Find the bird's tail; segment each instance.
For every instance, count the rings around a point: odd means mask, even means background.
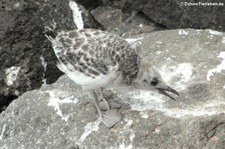
[[[52,19],[52,24],[51,22],[49,26],[45,26],[44,29],[44,33],[47,39],[53,44],[55,44],[54,40],[55,41],[54,39],[57,35],[56,31],[57,25],[57,23],[53,20]]]
[[[53,20],[51,24],[48,26],[46,26],[44,27],[45,31],[44,33],[47,39],[52,43],[52,47],[54,51],[56,56],[58,57],[58,56],[63,50],[63,48],[62,43],[58,42],[57,41],[56,36],[58,35],[57,30],[57,25],[55,21]]]

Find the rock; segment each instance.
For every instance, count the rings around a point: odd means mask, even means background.
[[[103,25],[106,30],[113,33],[121,36],[125,36],[127,37],[149,32],[159,30],[166,29],[156,24],[148,18],[141,13],[136,12],[128,13],[124,13],[119,9],[111,7],[107,7],[101,6],[91,11],[91,13],[98,22]]]
[[[158,23],[171,29],[184,28],[199,28],[203,29],[208,28],[215,29],[221,31],[225,31],[225,25],[224,27],[225,18],[220,16],[224,13],[224,3],[219,0],[215,0],[212,2],[185,2],[182,0],[163,0],[159,1],[151,0],[129,0],[115,1],[103,0],[103,5],[108,7],[108,5],[123,9],[124,12],[138,11],[142,11],[147,17]],[[217,4],[217,6],[214,5]]]
[[[109,89],[105,90],[107,97],[112,98],[121,104],[122,108],[120,110],[123,116],[123,120],[110,129],[106,128],[99,120],[93,104],[90,99],[87,92],[83,91],[69,79],[63,75],[57,82],[50,85],[44,85],[38,90],[28,91],[12,102],[6,110],[0,114],[0,146],[3,148],[108,148],[149,148],[153,149],[164,148],[172,149],[177,148],[201,148],[208,149],[215,148],[222,149],[225,145],[225,91],[224,68],[225,54],[225,37],[224,33],[211,30],[204,30],[183,29],[179,30],[169,30],[140,35],[133,38],[126,39],[136,48],[143,59],[156,67],[160,72],[165,81],[172,87],[179,91],[180,97],[175,101],[171,100],[164,96],[159,94],[145,91],[139,91],[127,93],[122,99],[117,95],[112,93]]]
[[[76,27],[74,24],[72,17],[72,12],[67,1],[55,0],[44,0],[34,1],[30,0],[24,1],[14,1],[2,0],[0,3],[0,18],[1,16],[0,25],[0,95],[0,112],[2,111],[2,107],[6,106],[11,101],[26,91],[38,88],[44,83],[51,83],[57,80],[62,74],[56,66],[56,58],[51,46],[51,44],[44,35],[44,27],[54,21],[57,23],[58,28],[68,29],[72,29]],[[90,16],[88,16],[87,10],[83,13],[84,17],[84,27],[100,28],[100,25]],[[81,10],[85,11],[84,8]]]
[[[100,0],[77,0],[75,1],[86,8],[86,9],[91,10],[97,7],[102,5],[102,1]]]
[[[142,14],[144,13],[132,12],[131,15],[120,24],[119,25],[117,28],[114,28],[110,30],[109,31],[115,34],[117,34],[124,37],[130,37],[132,36],[141,34],[146,33],[152,32],[154,31],[165,30],[166,28],[157,24],[151,20],[146,17],[146,16]]]
[[[97,7],[97,8],[91,11],[91,13],[97,21],[103,25],[105,29],[106,28],[108,30],[118,27],[127,16],[123,13],[122,12],[120,9],[109,7]]]

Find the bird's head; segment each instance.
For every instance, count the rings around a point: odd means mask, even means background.
[[[140,89],[147,90],[158,91],[158,92],[167,96],[174,100],[176,99],[167,92],[169,92],[173,93],[179,96],[179,93],[175,90],[167,85],[163,80],[161,76],[158,71],[151,67],[147,64],[142,64],[140,68],[136,79],[134,80],[134,84],[135,88]]]

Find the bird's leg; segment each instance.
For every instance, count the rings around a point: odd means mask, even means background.
[[[101,110],[107,110],[105,111],[112,109],[119,109],[121,106],[113,101],[111,100],[106,100],[103,93],[103,88],[102,88],[99,90],[100,92],[99,105]]]
[[[96,108],[100,118],[102,119],[102,112],[99,106],[98,99],[98,97],[95,91],[92,91],[93,96],[94,104]]]
[[[106,126],[110,128],[111,127],[115,125],[115,124],[121,120],[121,115],[118,111],[117,109],[108,109],[107,111],[103,112],[101,111],[98,101],[98,96],[96,92],[94,91],[92,92],[93,94],[95,107],[97,108],[97,111],[102,121]]]
[[[101,88],[100,91],[100,95],[99,104],[101,109],[104,110],[110,110],[111,108],[109,103],[105,98],[103,92],[103,88]],[[101,100],[103,101],[103,104],[100,103],[102,103]]]

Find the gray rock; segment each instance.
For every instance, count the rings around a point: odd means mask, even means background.
[[[115,34],[122,36],[129,37],[127,36],[132,36],[153,31],[165,29],[165,28],[159,26],[152,21],[141,13],[136,12],[128,13],[124,13],[119,9],[113,7],[109,7],[101,6],[91,11],[91,13],[98,22],[103,25],[106,30]]]
[[[120,24],[119,25],[119,26],[110,30],[109,31],[113,33],[117,34],[124,37],[128,37],[145,33],[149,33],[154,31],[165,30],[166,28],[157,24],[151,20],[141,13],[136,12],[132,12],[131,15]]]
[[[196,30],[188,29],[186,30],[172,30],[156,32],[140,35],[134,38],[127,40],[135,46],[142,57],[143,61],[147,61],[158,69],[167,83],[172,87],[179,91],[180,97],[175,101],[171,100],[164,96],[155,93],[144,91],[129,92],[121,98],[109,89],[105,90],[105,92],[109,98],[113,98],[122,105],[121,111],[123,118],[121,122],[117,124],[111,129],[106,128],[97,117],[94,106],[90,99],[87,92],[83,91],[65,76],[61,77],[56,83],[49,85],[44,85],[38,90],[28,91],[12,102],[6,110],[0,114],[0,146],[3,148],[112,148],[149,148],[154,149],[165,148],[169,149],[180,148],[187,148],[194,149],[199,148],[210,149],[214,148],[219,149],[223,149],[225,145],[225,82],[224,78],[225,72],[225,68],[224,64],[225,60],[225,34],[211,30]]]
[[[54,0],[34,1],[30,0],[24,1],[14,1],[2,0],[0,3],[0,52],[0,112],[2,111],[2,107],[9,103],[13,99],[25,92],[25,91],[34,89],[40,87],[42,83],[51,83],[56,81],[58,77],[62,75],[56,66],[56,58],[51,46],[51,44],[44,35],[44,27],[52,22],[53,18],[59,28],[68,29],[73,29],[75,26],[72,17],[72,12],[68,4],[68,1]],[[88,16],[87,9],[84,13],[84,23],[85,27],[100,28],[100,25],[90,16]]]
[[[141,11],[148,17],[157,23],[161,24],[171,29],[184,28],[199,28],[203,29],[208,28],[214,29],[222,31],[225,31],[224,21],[225,22],[223,15],[224,15],[224,9],[225,3],[220,0],[209,1],[205,1],[201,3],[199,3],[193,0],[189,1],[177,0],[162,0],[158,1],[154,0],[127,0],[117,1],[103,0],[103,5],[109,6],[108,5],[116,7],[123,9],[123,11],[127,12],[136,11]],[[217,2],[218,6],[206,6],[212,4]],[[192,6],[196,4],[198,6]]]
[[[110,7],[97,7],[97,8],[91,11],[91,13],[98,22],[100,22],[107,30],[112,29],[118,27],[127,16],[119,9]]]
[[[91,10],[97,7],[102,5],[103,4],[101,0],[74,0],[77,2],[81,5],[85,7],[86,9]]]

